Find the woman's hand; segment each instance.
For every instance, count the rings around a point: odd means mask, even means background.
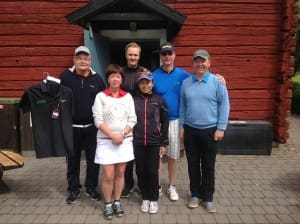
[[[159,155],[161,159],[163,156],[167,151],[166,147],[160,147]]]
[[[116,145],[119,145],[123,143],[124,137],[121,133],[115,133],[111,134],[112,143]]]

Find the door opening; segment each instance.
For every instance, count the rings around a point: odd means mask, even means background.
[[[125,67],[126,63],[125,52],[125,47],[129,42],[133,41],[137,43],[141,46],[142,49],[139,64],[140,65],[149,69],[152,71],[158,67],[159,65],[159,48],[160,44],[159,40],[112,40],[110,43],[110,49],[111,57],[110,59],[111,63],[115,63]]]

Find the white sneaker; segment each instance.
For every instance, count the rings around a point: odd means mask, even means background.
[[[140,207],[142,212],[145,213],[149,212],[149,208],[150,202],[149,200],[143,200],[142,203],[141,207]]]
[[[157,201],[150,201],[149,212],[150,214],[154,214],[158,212],[158,205]]]
[[[161,197],[163,195],[162,186],[159,186],[159,197]]]
[[[167,193],[168,195],[170,200],[173,201],[177,201],[179,198],[179,196],[174,185],[171,185],[168,190]]]

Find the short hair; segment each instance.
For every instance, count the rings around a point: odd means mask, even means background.
[[[128,48],[131,48],[129,47],[134,48],[138,48],[141,54],[141,46],[135,42],[132,42],[128,43],[125,47],[125,53],[127,53]]]
[[[122,84],[124,81],[124,76],[123,72],[122,67],[116,64],[109,64],[107,68],[105,73],[106,79],[107,81],[109,77],[109,76],[114,73],[119,73],[121,75],[122,79]]]

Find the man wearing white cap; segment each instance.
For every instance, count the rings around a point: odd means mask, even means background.
[[[198,207],[200,203],[208,213],[216,213],[216,206],[213,202],[213,196],[215,189],[215,165],[217,149],[217,142],[221,140],[227,127],[230,107],[228,93],[225,85],[220,82],[217,76],[213,75],[209,70],[211,64],[210,55],[207,51],[202,49],[194,52],[192,59],[193,62],[194,74],[183,81],[180,98],[180,136],[184,143],[188,167],[188,171],[190,182],[191,197],[188,203],[187,207],[192,209]]]
[[[85,46],[80,46],[75,49],[73,58],[74,66],[63,72],[60,76],[61,84],[67,86],[72,89],[74,100],[73,127],[73,133],[74,139],[73,143],[74,149],[74,156],[67,157],[67,175],[69,196],[67,198],[66,202],[69,204],[75,203],[77,198],[80,196],[80,190],[81,186],[80,181],[80,169],[81,151],[85,149],[86,166],[87,164],[86,173],[85,185],[86,190],[85,192],[87,196],[93,200],[101,200],[101,195],[96,190],[98,183],[99,169],[99,165],[95,164],[94,162],[96,147],[96,139],[97,129],[93,124],[92,106],[97,93],[105,89],[105,84],[99,74],[98,74],[90,68],[91,62],[91,54],[89,49]]]

